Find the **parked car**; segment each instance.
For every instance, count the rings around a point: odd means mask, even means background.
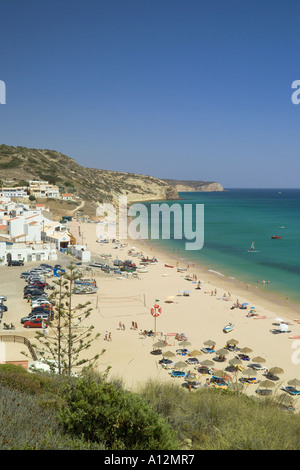
[[[53,308],[53,304],[45,298],[43,298],[41,299],[33,300],[31,303],[31,305],[33,308],[42,306],[46,306],[50,308]]]
[[[32,285],[32,286],[27,285],[28,286],[25,286],[23,290],[24,294],[26,292],[37,292],[44,293],[44,290],[42,289]]]
[[[47,328],[47,323],[42,319],[32,319],[34,320],[29,320],[24,323],[24,327],[27,328],[43,328],[45,325]]]
[[[31,300],[31,304],[32,304],[37,300],[47,300],[46,296],[38,295],[32,295],[34,296],[30,296]]]
[[[31,321],[36,320],[38,319],[46,321],[44,322],[49,322],[50,318],[50,315],[47,313],[46,312],[42,313],[37,313],[35,314],[31,312],[30,314],[25,317],[22,317],[21,320],[21,324],[23,324],[28,321]]]
[[[44,292],[38,289],[32,289],[24,291],[24,295],[23,298],[27,298],[29,295],[31,298],[40,297],[43,293]]]
[[[24,266],[24,261],[18,260],[12,260],[8,261],[8,266]]]
[[[0,302],[6,301],[7,299],[7,297],[3,295],[0,295]]]
[[[2,303],[0,303],[0,311],[5,312],[8,310],[8,307]]]
[[[50,308],[41,307],[37,307],[31,310],[32,315],[33,314],[36,314],[45,313],[49,315],[53,316],[53,310],[49,309]]]
[[[52,272],[53,268],[51,265],[44,263],[43,262],[40,266],[40,267],[45,268],[50,271],[51,270]]]

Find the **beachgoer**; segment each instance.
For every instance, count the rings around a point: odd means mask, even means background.
[[[109,332],[108,339],[108,341],[112,341],[111,332]]]

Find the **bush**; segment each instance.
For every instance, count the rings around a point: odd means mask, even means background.
[[[299,413],[292,414],[281,410],[275,399],[255,399],[242,393],[235,393],[231,391],[214,389],[204,387],[191,393],[179,388],[177,384],[164,384],[153,381],[149,381],[143,388],[140,394],[153,408],[157,413],[166,418],[180,440],[191,439],[193,450],[300,450],[300,417]]]
[[[75,386],[70,388],[66,398],[67,405],[59,411],[59,419],[66,431],[74,436],[80,436],[88,441],[102,443],[109,449],[120,450],[124,449],[137,450],[165,450],[177,448],[174,433],[166,421],[138,396],[113,385],[104,383],[97,383],[93,380],[85,378],[79,380]]]

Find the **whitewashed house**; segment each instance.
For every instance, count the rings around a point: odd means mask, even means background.
[[[0,264],[7,264],[11,260],[21,260],[25,263],[35,261],[46,261],[57,260],[57,252],[56,248],[49,243],[48,244],[32,245],[28,245],[24,243],[14,243],[10,242],[0,241],[0,260],[3,262]]]

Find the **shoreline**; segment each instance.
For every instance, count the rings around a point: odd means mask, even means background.
[[[151,246],[150,240],[119,240],[115,243],[110,242],[101,244],[96,242],[96,229],[90,224],[83,224],[82,230],[89,233],[86,243],[94,256],[110,255],[109,261],[131,259],[134,263],[139,264],[139,257],[157,258],[158,262],[148,266],[136,279],[118,274],[99,275],[99,310],[95,312],[93,326],[100,328],[101,338],[98,343],[106,349],[100,368],[107,364],[112,367],[110,377],[121,378],[125,386],[135,391],[149,380],[175,381],[165,369],[157,362],[163,357],[150,355],[154,343],[159,339],[167,338],[167,350],[175,353],[174,362],[187,360],[176,353],[176,347],[180,349],[180,343],[176,341],[174,335],[183,333],[191,344],[190,348],[201,350],[208,339],[215,341],[217,349],[223,348],[228,340],[233,338],[237,339],[241,348],[248,347],[253,351],[250,357],[261,356],[265,359],[267,368],[281,367],[285,372],[274,385],[277,389],[287,381],[299,376],[299,368],[297,354],[298,340],[292,340],[289,334],[272,334],[278,317],[290,325],[291,335],[300,335],[300,323],[292,321],[298,317],[293,309],[257,292],[258,289],[250,289],[235,280],[228,279],[204,268],[189,263],[188,271],[177,272],[176,261],[182,267],[186,267],[187,261],[175,253],[169,253],[156,246]],[[144,337],[130,327],[131,321],[138,321],[138,330],[157,331],[156,337]],[[248,315],[249,309],[232,308],[237,298],[241,304],[247,302],[249,306],[255,306],[256,315],[252,317]],[[157,326],[149,311],[157,301],[162,308],[162,313],[157,320]],[[195,275],[201,282],[201,290],[196,290],[196,281],[188,282],[186,274]],[[243,391],[249,395],[256,396],[257,385],[251,385]],[[130,296],[144,296],[144,302],[128,302]],[[224,326],[229,323],[235,324],[231,334],[224,333]],[[110,343],[103,339],[105,331],[112,332],[112,339]],[[212,369],[223,370],[227,365],[216,362]],[[120,331],[117,325],[119,321],[124,322],[126,331]],[[259,381],[264,381],[263,369],[257,373]],[[211,359],[210,355],[202,354],[198,361]],[[200,384],[204,385],[206,376],[202,376]],[[184,290],[191,290],[188,296],[183,295]],[[228,360],[234,358],[236,353],[230,353]],[[228,292],[232,295],[224,299],[223,294]],[[174,268],[165,267],[165,264],[174,266]],[[216,288],[218,293],[210,295]],[[93,276],[99,273],[93,269]],[[175,380],[180,386],[180,379]],[[243,367],[249,367],[246,362]],[[189,365],[191,371],[195,368]]]
[[[189,265],[189,270],[191,271],[199,277],[199,279],[203,278],[205,282],[211,283],[215,287],[224,290],[224,292],[231,292],[236,298],[241,297],[245,297],[249,300],[253,299],[253,303],[261,303],[268,309],[274,309],[282,315],[282,308],[285,311],[284,316],[290,320],[294,318],[296,314],[300,314],[300,303],[292,302],[289,299],[288,303],[279,293],[271,292],[264,292],[258,287],[252,284],[247,284],[244,282],[235,278],[231,278],[224,274],[211,269],[209,266],[196,263],[191,264],[191,261],[183,256],[177,256],[166,248],[155,246],[155,252],[161,256],[162,262],[167,264],[171,260],[182,264]],[[151,252],[152,252],[153,248],[151,244],[151,240],[133,240],[134,244]]]

